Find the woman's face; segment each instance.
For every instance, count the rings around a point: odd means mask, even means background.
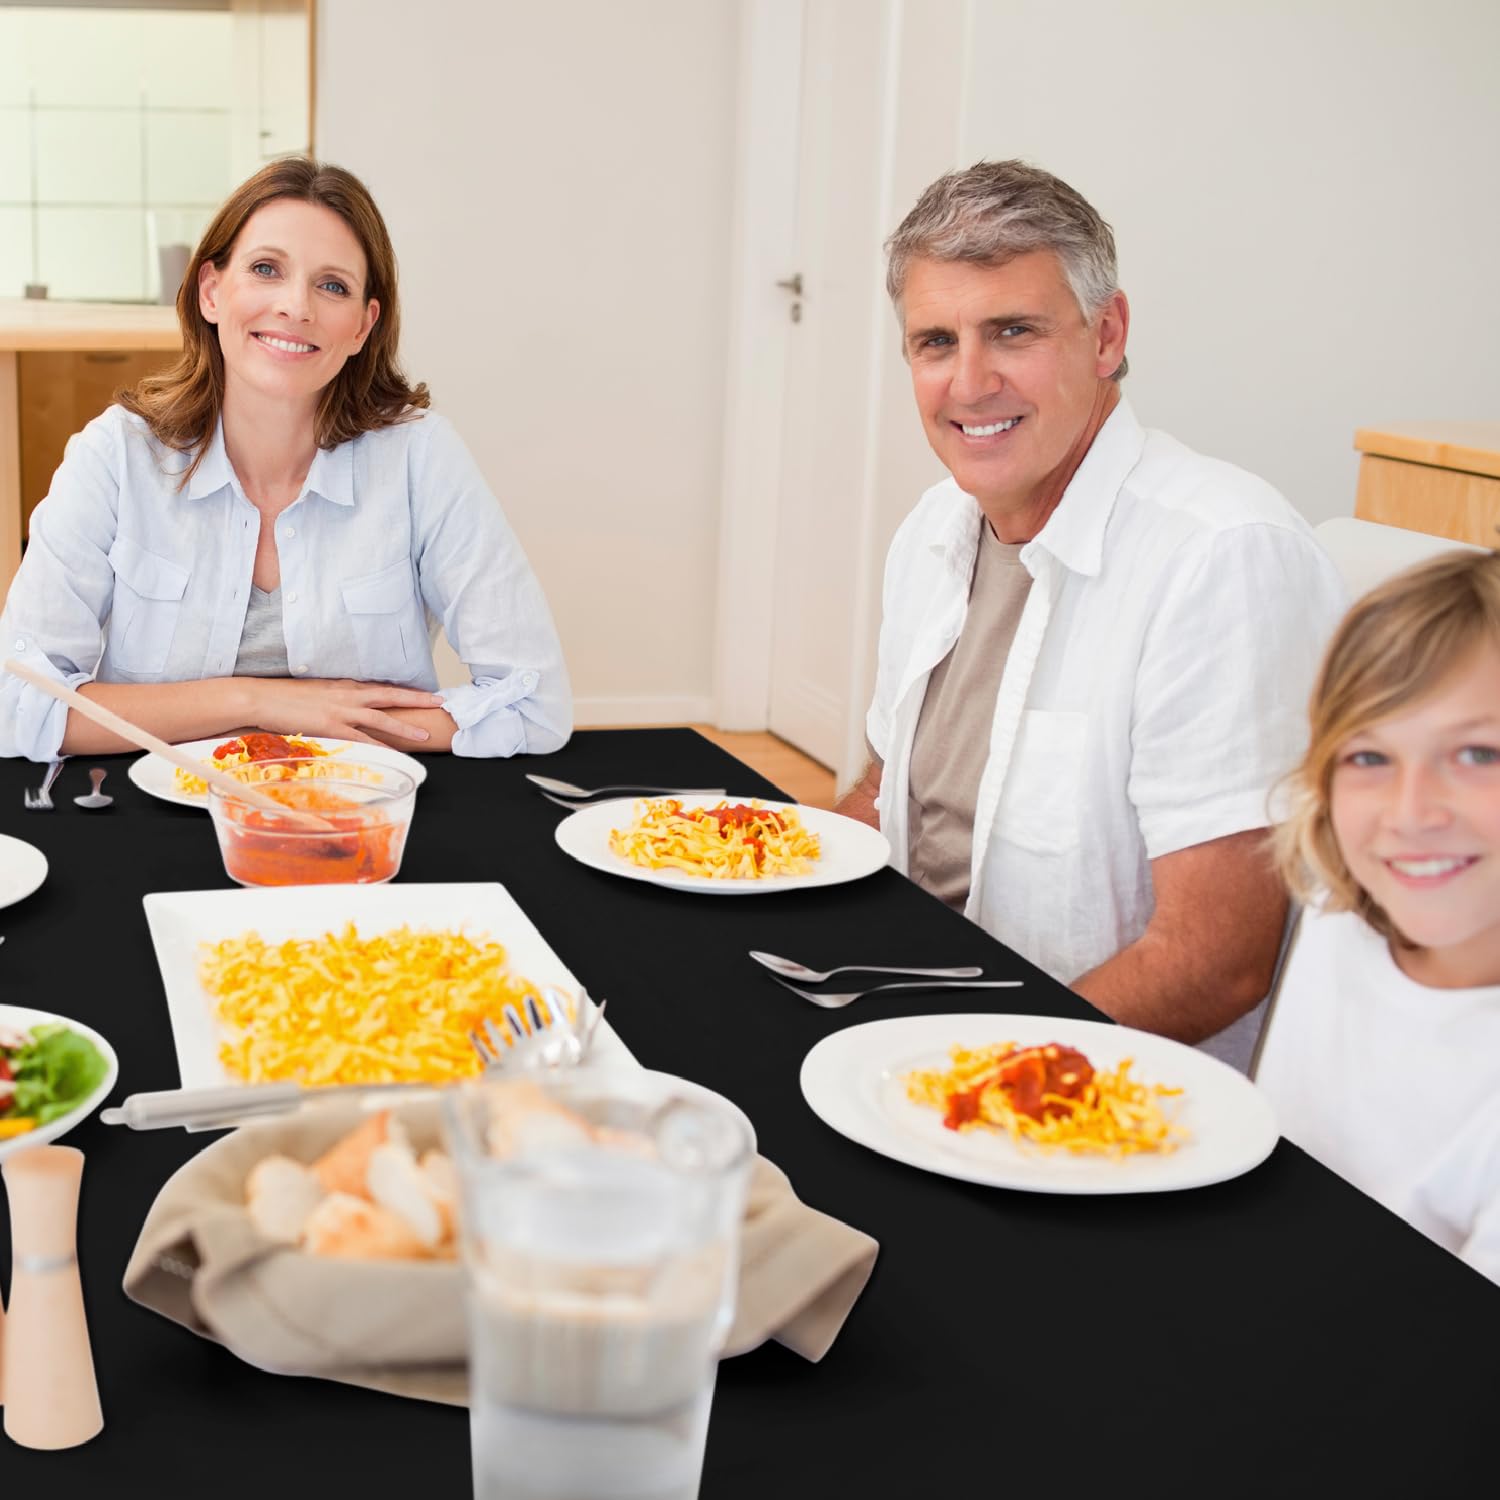
[[[1500,984],[1500,648],[1487,643],[1454,668],[1431,693],[1348,741],[1341,751],[1332,780],[1330,808],[1333,829],[1348,870],[1419,951],[1396,950],[1397,961],[1413,979],[1442,988]]]
[[[366,258],[350,226],[329,208],[299,200],[279,199],[263,206],[245,222],[222,271],[205,262],[199,276],[200,307],[206,320],[217,325],[226,378],[226,400],[252,392],[262,397],[315,407],[317,397],[365,342],[379,315],[379,304],[365,296]]]

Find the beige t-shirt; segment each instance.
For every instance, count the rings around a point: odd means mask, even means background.
[[[1023,544],[1001,543],[987,522],[982,525],[967,614],[958,641],[929,677],[911,753],[909,785],[909,877],[958,911],[965,909],[970,887],[973,828],[979,785],[990,751],[990,734],[1001,677],[1033,579],[1019,560]]]

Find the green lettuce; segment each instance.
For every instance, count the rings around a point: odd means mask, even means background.
[[[10,1061],[16,1089],[9,1104],[13,1116],[33,1118],[43,1125],[73,1110],[105,1080],[109,1066],[96,1047],[80,1034],[60,1024],[48,1023],[30,1028],[32,1045],[12,1052]]]

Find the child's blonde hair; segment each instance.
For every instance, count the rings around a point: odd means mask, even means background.
[[[1465,656],[1487,642],[1500,648],[1500,553],[1448,552],[1395,576],[1358,600],[1342,621],[1328,647],[1309,701],[1310,743],[1301,764],[1286,781],[1290,815],[1276,830],[1276,857],[1281,872],[1295,898],[1335,911],[1355,910],[1383,936],[1404,940],[1387,914],[1351,876],[1336,842],[1330,816],[1331,785],[1341,752],[1350,739],[1432,691]]]

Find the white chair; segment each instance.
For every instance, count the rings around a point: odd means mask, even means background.
[[[1483,551],[1488,549],[1446,538],[1350,517],[1338,517],[1320,522],[1314,529],[1315,536],[1339,569],[1353,600],[1396,573],[1439,554],[1452,550]]]

